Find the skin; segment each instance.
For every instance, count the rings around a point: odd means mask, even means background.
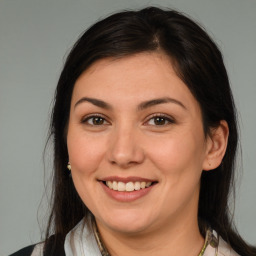
[[[176,74],[169,60],[161,53],[144,53],[118,59],[104,59],[96,62],[78,78],[75,84],[71,104],[67,138],[69,157],[72,168],[72,177],[76,188],[82,200],[94,215],[103,240],[111,255],[125,256],[130,255],[198,255],[203,245],[204,241],[198,229],[197,214],[201,172],[216,168],[220,164],[225,152],[228,135],[228,128],[225,121],[221,121],[219,128],[212,130],[210,135],[204,135],[200,106],[187,87]],[[149,179],[157,182],[145,196],[130,202],[120,202],[110,197],[104,190],[100,181],[109,176],[128,177],[135,176]],[[159,104],[152,104],[143,108],[138,108],[143,102],[168,97],[173,100]],[[81,100],[84,96],[106,102],[109,108],[94,102]],[[159,123],[155,115],[163,116]],[[96,115],[99,119],[92,118]]]

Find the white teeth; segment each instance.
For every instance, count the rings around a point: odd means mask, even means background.
[[[134,191],[134,183],[133,182],[130,182],[126,183],[126,191]]]
[[[121,182],[118,182],[118,191],[125,191],[126,190],[126,186],[125,183]]]
[[[131,181],[126,183],[122,182],[112,181],[107,181],[106,184],[110,189],[121,191],[125,191],[130,192],[136,190],[144,189],[147,188],[152,185],[152,182],[141,182],[137,181],[135,182],[131,182]]]
[[[106,183],[109,188],[113,189],[113,185],[111,181],[107,181]]]
[[[135,189],[136,190],[140,190],[140,182],[135,182],[135,187],[134,185]]]
[[[146,182],[146,187],[149,187],[152,183],[153,182]]]
[[[113,186],[113,190],[118,190],[118,185],[116,181],[113,181],[113,182],[112,186],[113,184],[112,188]],[[109,182],[111,182],[110,180]]]
[[[141,185],[141,187],[143,190],[146,186],[146,182],[141,182],[140,187]]]

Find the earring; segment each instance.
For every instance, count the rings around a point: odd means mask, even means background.
[[[70,162],[68,162],[67,167],[68,170],[71,171],[71,166]]]

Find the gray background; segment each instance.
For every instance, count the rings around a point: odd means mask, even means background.
[[[47,153],[46,166],[46,176],[44,177],[42,154],[46,140],[51,101],[56,83],[63,64],[64,56],[84,29],[102,17],[121,9],[128,8],[139,8],[150,4],[178,9],[188,14],[203,24],[222,49],[229,74],[235,98],[239,112],[241,130],[243,157],[243,176],[240,183],[236,200],[235,221],[243,237],[251,243],[256,244],[255,222],[256,210],[256,190],[255,186],[256,176],[255,164],[256,150],[256,117],[255,112],[256,80],[255,76],[256,68],[256,0],[162,0],[155,1],[141,0],[13,0],[0,0],[0,255],[6,255],[26,245],[40,241],[40,230],[37,221],[37,215],[41,224],[45,223],[46,204],[47,196],[39,207],[44,190],[44,181],[47,177],[50,169],[51,152]]]

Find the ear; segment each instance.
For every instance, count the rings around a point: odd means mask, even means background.
[[[207,140],[206,155],[203,164],[203,170],[207,171],[210,170],[217,168],[221,163],[226,151],[228,141],[229,131],[228,125],[226,121],[225,120],[221,120],[219,126],[216,128],[212,128],[209,135],[207,136]]]

